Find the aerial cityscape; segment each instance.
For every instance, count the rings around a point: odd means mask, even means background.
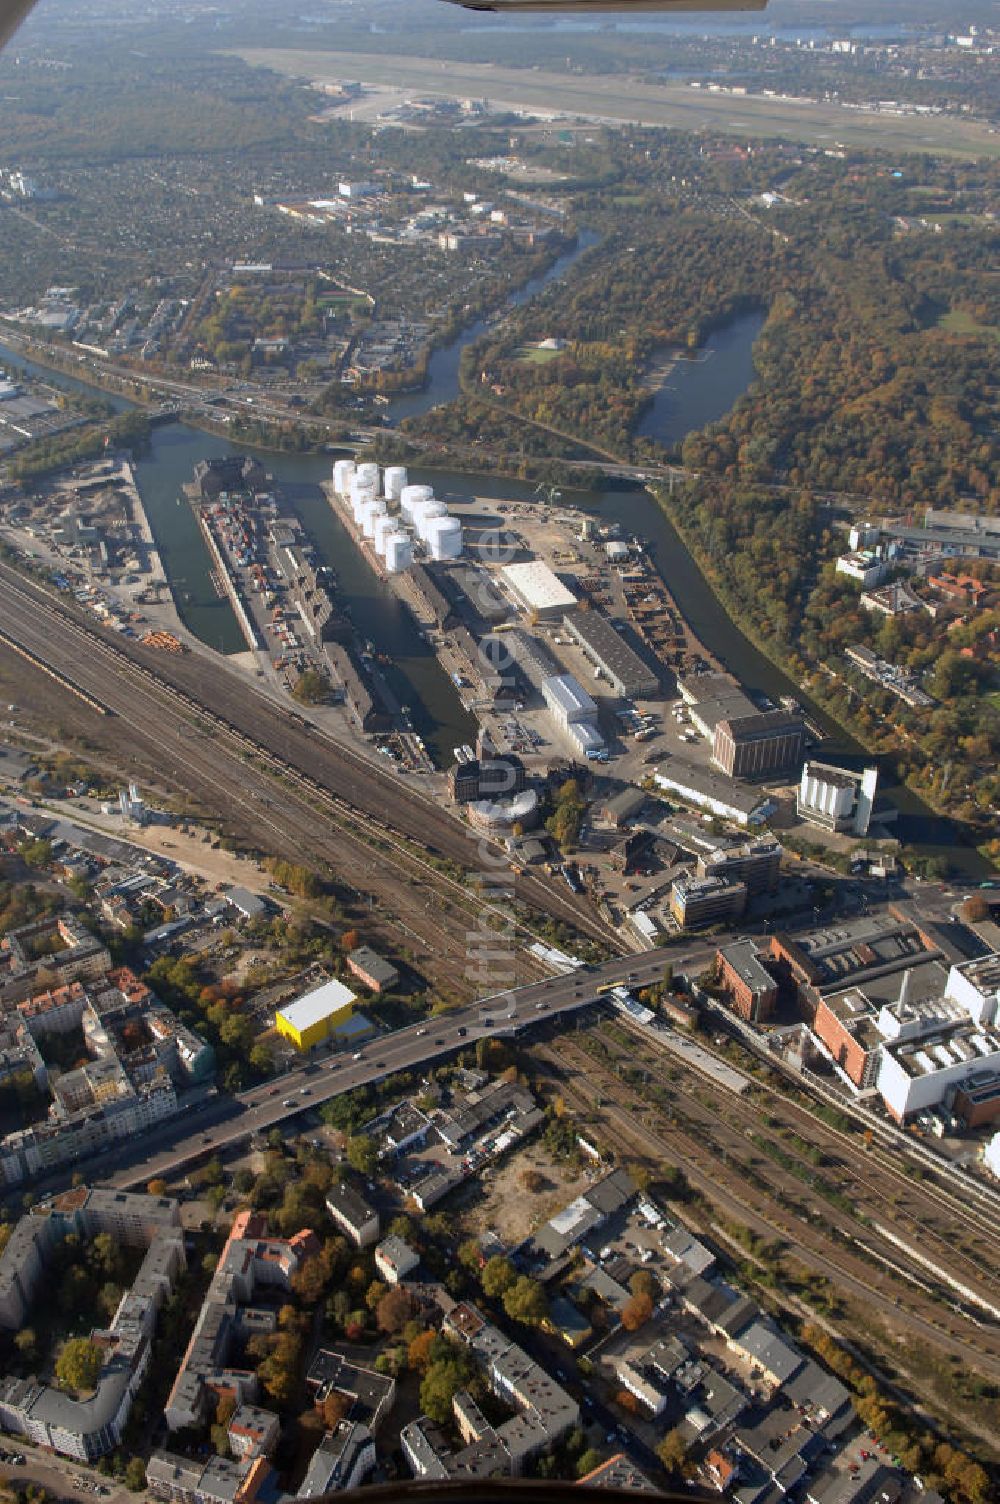
[[[0,24],[0,1504],[68,1504],[75,1494],[167,1504],[279,1504],[374,1488],[595,1488],[745,1504],[991,1504],[1000,1494],[1000,24],[996,3],[770,1],[765,10],[472,12],[431,0],[41,0]]]

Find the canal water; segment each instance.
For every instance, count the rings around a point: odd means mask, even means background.
[[[388,410],[394,424],[407,417],[420,415],[435,407],[454,400],[459,394],[459,370],[462,351],[485,334],[495,321],[478,320],[465,328],[457,338],[433,351],[428,363],[428,382],[420,391],[403,394],[391,399]],[[564,277],[581,255],[600,239],[592,232],[581,229],[575,246],[555,260],[546,271],[531,279],[508,297],[508,310],[523,305],[553,282]]]
[[[262,454],[262,461],[314,542],[319,557],[338,573],[338,599],[349,609],[358,632],[389,660],[382,670],[438,762],[447,766],[453,747],[471,739],[476,726],[407,609],[364,560],[322,492],[319,484],[332,474],[329,456]],[[153,429],[148,450],[136,465],[137,478],[161,555],[186,624],[207,643],[227,653],[245,646],[228,602],[219,600],[212,584],[208,554],[188,504],[177,500],[197,461],[209,455],[253,452],[177,422]],[[672,524],[646,489],[624,483],[601,491],[564,492],[564,498],[643,540],[682,612],[705,645],[752,692],[775,700],[790,695],[803,700],[802,691],[743,635],[716,598]],[[754,377],[752,350],[764,318],[757,312],[739,315],[711,336],[708,359],[680,361],[644,416],[644,431],[667,445],[723,416]],[[896,785],[892,767],[884,766],[884,785],[900,811],[898,835],[978,875],[984,869],[975,852],[960,849],[955,825],[937,817],[907,789]],[[432,485],[441,497],[467,498],[472,493],[503,499],[536,500],[534,486],[513,480],[410,466],[411,479]],[[486,328],[480,322],[431,358],[428,389],[393,402],[393,416],[403,416],[399,404],[410,403],[405,412],[423,411],[456,395],[460,350]],[[814,708],[816,718],[833,736],[825,750],[858,766],[864,751]],[[0,346],[0,364],[18,367],[56,384],[84,385],[36,366]],[[536,281],[535,292],[564,271],[585,247],[581,245]],[[122,399],[111,399],[116,408],[129,405]]]

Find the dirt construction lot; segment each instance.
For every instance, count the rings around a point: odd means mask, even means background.
[[[485,1198],[463,1212],[465,1233],[471,1236],[492,1230],[507,1247],[515,1246],[591,1185],[594,1175],[585,1168],[579,1169],[556,1163],[542,1143],[531,1143],[494,1170],[492,1178],[484,1182]],[[537,1193],[525,1188],[522,1179],[531,1170],[543,1176],[544,1184]]]

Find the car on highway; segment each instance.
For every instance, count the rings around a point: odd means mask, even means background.
[[[288,1108],[294,1107],[296,1105],[293,1098],[287,1098],[282,1101],[282,1106]]]
[[[466,1037],[468,1033],[468,1029],[464,1026],[458,1028],[456,1032],[457,1032],[458,1037]]]
[[[424,1027],[425,1028],[419,1028],[415,1031],[417,1036],[423,1036],[427,1034],[428,1030]]]
[[[363,1057],[363,1051],[356,1051],[352,1056],[353,1061],[360,1061]]]
[[[434,1044],[438,1046],[444,1045],[445,1041],[443,1037],[439,1037],[434,1039]]]
[[[299,1091],[300,1096],[310,1096],[310,1088],[306,1086],[302,1086]]]

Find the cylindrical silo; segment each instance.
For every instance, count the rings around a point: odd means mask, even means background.
[[[384,493],[390,500],[399,501],[403,490],[407,485],[407,469],[402,466],[388,466],[384,472]]]
[[[387,505],[381,499],[375,498],[365,503],[362,508],[361,515],[361,525],[365,538],[373,539],[376,519],[380,516],[385,515]]]
[[[350,493],[352,509],[355,522],[360,522],[362,509],[367,502],[375,499],[376,495],[375,487],[355,475],[350,484]]]
[[[373,537],[376,553],[381,557],[385,557],[385,541],[388,536],[397,529],[396,519],[384,513],[375,517],[373,533]]]
[[[380,478],[379,466],[375,463],[371,462],[365,462],[357,465],[356,473],[359,478],[372,485],[373,489],[377,492],[379,488]]]
[[[458,519],[450,516],[438,516],[427,519],[425,526],[425,541],[431,558],[436,560],[455,559],[461,556],[463,543],[462,536],[462,525]]]
[[[386,566],[389,573],[397,573],[402,572],[409,568],[412,563],[412,547],[409,537],[401,531],[390,532],[386,539],[386,549],[385,556]]]
[[[419,540],[426,542],[428,525],[431,519],[447,516],[447,506],[435,497],[417,504],[413,509],[413,525]]]
[[[338,459],[334,465],[333,474],[334,488],[342,496],[348,494],[351,481],[356,473],[356,466],[354,461],[349,459]]]
[[[429,500],[433,497],[433,488],[425,485],[405,485],[400,494],[400,507],[403,516],[406,520],[410,520],[413,509],[417,503]]]

